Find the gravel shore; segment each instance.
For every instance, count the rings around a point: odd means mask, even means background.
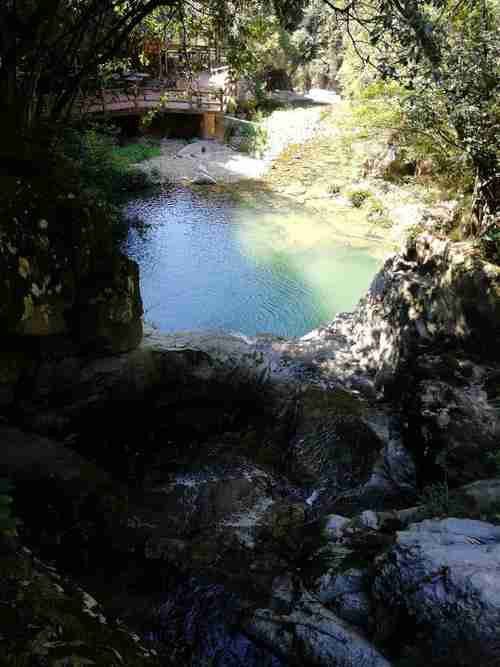
[[[274,111],[263,123],[268,132],[268,143],[265,154],[261,159],[239,152],[218,140],[196,140],[190,143],[184,140],[172,139],[163,139],[161,146],[161,155],[141,163],[138,167],[151,175],[153,179],[160,182],[189,183],[201,183],[205,182],[230,183],[248,179],[262,178],[269,170],[273,162],[289,144],[302,144],[310,139],[317,129],[327,104],[304,108],[298,108]]]

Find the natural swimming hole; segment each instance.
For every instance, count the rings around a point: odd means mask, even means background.
[[[384,250],[379,239],[368,238],[364,230],[342,227],[342,220],[315,214],[305,209],[242,205],[230,197],[217,195],[207,190],[176,187],[134,197],[125,206],[126,217],[142,221],[139,226],[132,225],[125,243],[126,253],[139,264],[145,319],[166,332],[194,330],[225,330],[251,335],[266,333],[287,336],[300,336],[331,319],[339,312],[351,310],[367,288],[382,262]]]

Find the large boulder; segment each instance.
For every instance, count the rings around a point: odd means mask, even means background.
[[[426,234],[409,240],[403,254],[391,257],[371,285],[368,295],[363,299],[353,315],[350,334],[354,337],[354,354],[359,358],[364,358],[364,367],[374,369],[378,376],[377,383],[382,386],[388,383],[421,342],[431,342],[447,336],[461,341],[470,340],[476,341],[493,356],[498,352],[494,343],[500,335],[500,268],[483,261],[470,244],[439,240]]]
[[[500,441],[500,416],[497,405],[500,394],[498,383],[499,372],[498,365],[480,365],[460,353],[446,353],[441,355],[431,354],[421,355],[414,361],[409,384],[403,403],[406,417],[405,441],[415,457],[420,478],[428,481],[446,474],[449,484],[459,485],[495,474],[496,468],[494,457]]]
[[[342,619],[365,629],[369,626],[372,614],[372,603],[370,595],[370,582],[366,572],[358,568],[351,568],[343,570],[332,568],[317,579],[315,592],[319,600],[333,611]]]
[[[451,665],[471,665],[482,659],[481,664],[494,664],[499,655],[500,639],[500,526],[473,520],[451,518],[442,520],[428,520],[412,525],[406,530],[398,533],[395,545],[381,558],[373,589],[379,608],[379,615],[390,628],[389,634],[399,632],[405,625],[407,637],[409,626],[413,629],[413,636],[418,632],[423,641],[428,640],[431,654]]]
[[[271,609],[257,609],[244,621],[244,628],[247,634],[284,659],[287,664],[301,666],[306,664],[317,667],[359,667],[364,664],[373,667],[389,667],[390,663],[380,652],[357,631],[310,595],[304,593],[289,612],[280,613]]]
[[[73,335],[84,350],[96,351],[102,354],[113,354],[122,353],[136,348],[141,341],[143,333],[142,317],[143,311],[139,285],[139,271],[136,263],[123,256],[117,256],[109,260],[109,265],[91,278],[85,287],[81,285],[75,307],[73,321],[74,331]]]
[[[97,423],[89,421],[89,416],[107,412],[107,416],[99,426],[99,432],[102,438],[107,430],[119,431],[122,424],[132,429],[139,411],[146,417],[146,413],[155,414],[156,426],[164,425],[170,432],[184,430],[185,437],[189,429],[202,430],[205,438],[210,431],[208,425],[218,415],[221,421],[231,418],[232,408],[245,406],[251,411],[272,412],[275,406],[268,392],[269,365],[264,355],[236,335],[187,333],[175,335],[162,335],[150,329],[139,347],[126,354],[87,360],[76,356],[60,360],[48,361],[39,365],[31,384],[21,388],[18,398],[24,422],[37,432],[64,434],[98,428]],[[124,414],[122,405],[135,403],[134,413]],[[112,422],[113,409],[122,417],[116,422]]]
[[[369,479],[373,465],[382,446],[381,440],[365,419],[365,407],[359,399],[342,389],[328,390],[313,386],[306,386],[298,398],[297,426],[287,453],[287,467],[289,473],[303,484],[309,484],[323,489],[330,498],[359,487]]]

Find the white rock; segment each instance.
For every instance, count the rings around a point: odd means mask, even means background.
[[[325,522],[323,530],[323,535],[328,539],[339,539],[342,534],[342,530],[345,525],[349,523],[350,520],[348,518],[338,515],[332,514],[327,516]]]

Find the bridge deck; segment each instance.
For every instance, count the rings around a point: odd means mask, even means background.
[[[76,106],[80,113],[86,114],[97,113],[105,113],[113,115],[141,114],[151,109],[158,108],[165,112],[184,113],[193,113],[222,112],[224,107],[224,94],[222,89],[208,89],[190,88],[178,89],[149,84],[141,85],[134,85],[103,89],[97,94],[79,97]]]

